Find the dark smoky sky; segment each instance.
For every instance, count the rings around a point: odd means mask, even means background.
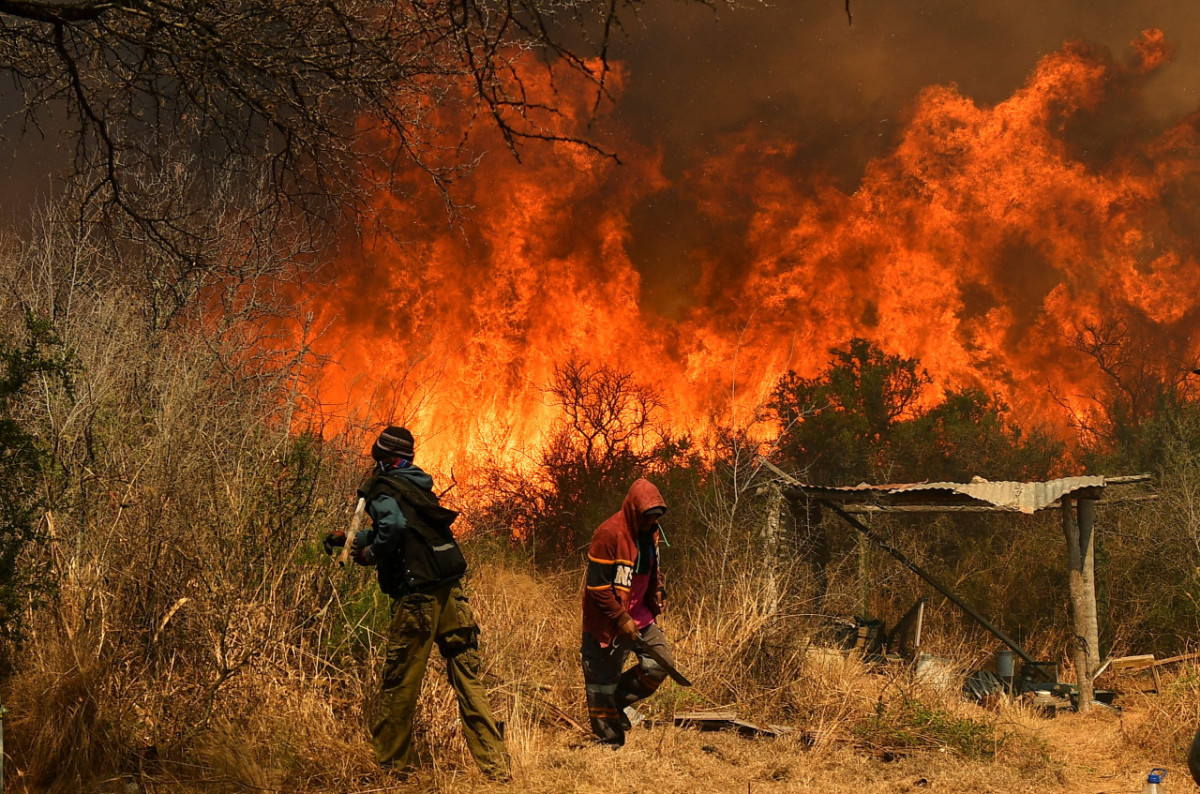
[[[792,157],[797,176],[816,170],[831,175],[842,189],[852,190],[866,163],[893,145],[906,107],[925,85],[954,83],[966,95],[984,104],[1000,101],[1019,87],[1040,58],[1072,38],[1107,47],[1120,59],[1137,33],[1149,27],[1161,28],[1176,49],[1174,60],[1150,79],[1146,95],[1149,122],[1164,124],[1200,106],[1200,2],[1182,0],[850,0],[854,24],[848,24],[842,0],[743,0],[736,10],[712,0],[715,8],[684,0],[646,0],[613,45],[612,56],[627,65],[628,80],[613,119],[663,155],[665,172],[672,179],[721,148],[724,135],[751,131],[768,140],[787,140],[798,147]],[[680,266],[701,233],[669,190],[648,199],[634,215],[635,261],[652,276],[651,290],[686,290],[688,275]],[[7,137],[0,158],[0,223],[20,223],[37,196],[51,190],[53,174],[68,165],[69,156],[51,131],[48,141],[33,133],[16,143]],[[0,112],[14,106],[13,86],[0,84]],[[11,120],[2,126],[6,137],[17,128]]]
[[[829,176],[843,190],[852,191],[870,159],[886,153],[895,143],[907,108],[925,85],[952,84],[982,106],[1002,101],[1020,87],[1041,58],[1073,39],[1110,50],[1117,61],[1124,59],[1133,38],[1148,28],[1161,28],[1175,50],[1172,62],[1152,75],[1145,87],[1138,124],[1161,128],[1200,106],[1200,3],[1184,0],[851,0],[852,25],[840,0],[745,0],[739,9],[713,8],[686,2],[648,2],[614,47],[614,57],[628,65],[628,80],[614,117],[642,142],[661,148],[667,176],[674,179],[726,146],[729,135],[749,132],[766,141],[786,141],[797,147],[786,165],[799,180],[816,171]],[[698,250],[721,250],[712,228],[696,217],[683,196],[664,190],[646,199],[633,215],[633,257],[644,276],[648,302],[668,316],[685,307],[698,270],[688,265]]]
[[[1139,32],[1160,27],[1176,49],[1174,61],[1151,80],[1147,98],[1158,119],[1172,119],[1200,105],[1200,3],[1181,0],[1005,0],[970,2],[939,0],[852,0],[853,25],[849,25],[841,0],[778,0],[769,4],[744,0],[737,11],[681,2],[648,2],[614,47],[614,56],[629,65],[628,88],[619,102],[617,117],[649,141],[662,142],[670,163],[697,150],[717,146],[717,135],[755,127],[796,141],[840,175],[853,177],[866,159],[885,150],[892,138],[899,116],[924,85],[956,83],[962,93],[985,105],[1001,101],[1021,85],[1039,59],[1072,39],[1108,47],[1119,60]]]

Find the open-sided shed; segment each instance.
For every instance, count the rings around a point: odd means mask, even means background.
[[[1012,639],[1003,633],[982,615],[866,526],[855,514],[884,513],[980,512],[1032,514],[1047,509],[1059,509],[1068,552],[1070,598],[1074,637],[1073,658],[1078,677],[1080,711],[1090,710],[1093,700],[1093,680],[1100,666],[1095,577],[1095,519],[1097,502],[1105,498],[1107,487],[1146,482],[1151,478],[1144,474],[1117,477],[1081,476],[1038,482],[994,482],[976,478],[969,483],[939,482],[845,486],[828,486],[803,483],[764,460],[763,465],[774,473],[785,496],[792,500],[809,500],[829,510],[918,575],[980,623],[1029,664],[1038,664]]]

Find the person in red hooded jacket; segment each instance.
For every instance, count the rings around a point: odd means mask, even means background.
[[[623,672],[624,663],[638,638],[655,649],[668,663],[674,663],[670,648],[655,620],[661,611],[665,592],[658,563],[659,519],[666,511],[666,504],[657,488],[644,478],[634,481],[619,511],[605,521],[596,530],[589,546],[584,597],[581,653],[590,723],[598,742],[617,748],[623,745],[629,722],[624,709],[655,692],[668,673],[650,657],[638,652],[638,664]]]

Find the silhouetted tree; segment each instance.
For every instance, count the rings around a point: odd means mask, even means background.
[[[1196,423],[1191,419],[1200,411],[1200,377],[1194,373],[1198,360],[1186,350],[1186,340],[1175,340],[1166,344],[1141,338],[1125,323],[1118,319],[1101,322],[1080,324],[1071,345],[1100,372],[1099,382],[1085,394],[1091,404],[1091,410],[1071,409],[1071,419],[1081,436],[1087,466],[1152,471],[1164,463],[1166,450],[1180,442],[1200,448],[1200,437],[1186,438]]]
[[[550,403],[561,408],[562,416],[554,423],[543,446],[534,453],[534,467],[526,472],[499,467],[492,467],[488,487],[493,517],[508,523],[519,537],[532,546],[536,560],[550,562],[568,557],[584,545],[599,522],[618,510],[630,483],[638,477],[659,475],[686,456],[690,446],[688,439],[674,436],[666,427],[664,399],[656,389],[638,381],[632,373],[573,357],[555,367],[553,378],[544,390]]]
[[[854,338],[843,348],[832,349],[833,360],[824,373],[809,380],[789,371],[778,383],[769,401],[769,408],[784,430],[779,442],[779,456],[814,483],[854,485],[858,483],[961,479],[979,475],[992,479],[1031,479],[1047,475],[1061,453],[1061,446],[1042,431],[1011,427],[1003,420],[1003,406],[976,389],[950,390],[939,403],[924,396],[932,379],[916,360],[888,354],[866,339]]]
[[[451,156],[463,140],[462,126],[487,118],[511,148],[530,139],[561,140],[569,135],[557,121],[555,99],[528,90],[526,66],[566,69],[592,82],[599,96],[605,91],[609,37],[633,3],[629,0],[472,0],[372,2],[368,0],[245,0],[233,3],[148,0],[0,0],[0,74],[24,102],[23,135],[63,126],[74,151],[73,177],[79,188],[79,220],[110,225],[133,221],[133,235],[186,262],[202,256],[207,217],[197,213],[224,181],[246,187],[263,201],[257,209],[281,223],[295,215],[329,221],[348,207],[364,207],[364,183],[385,178],[397,165],[421,167],[442,188],[464,161]]]

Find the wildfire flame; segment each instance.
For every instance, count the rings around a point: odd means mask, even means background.
[[[379,195],[378,208],[402,242],[382,238],[331,266],[333,287],[311,298],[331,327],[318,346],[342,363],[324,373],[320,395],[327,401],[368,401],[375,421],[408,421],[422,440],[424,460],[438,469],[485,451],[514,450],[536,444],[556,412],[541,392],[557,364],[572,354],[634,373],[662,389],[674,428],[703,432],[714,423],[743,424],[787,368],[814,377],[829,360],[828,350],[860,335],[889,352],[919,359],[940,389],[977,386],[1000,397],[1017,415],[1064,425],[1068,410],[1085,411],[1101,373],[1070,344],[1084,328],[1117,327],[1160,357],[1153,365],[1169,368],[1195,361],[1200,323],[1200,227],[1193,221],[1200,198],[1200,112],[1151,135],[1136,121],[1141,85],[1171,54],[1163,33],[1150,29],[1134,41],[1125,63],[1075,42],[1040,60],[1022,88],[992,107],[980,106],[951,86],[931,86],[915,98],[893,151],[869,163],[856,190],[840,190],[815,169],[797,172],[795,146],[750,132],[726,139],[724,153],[697,163],[680,178],[665,178],[659,152],[617,142],[622,164],[568,142],[527,148],[520,164],[477,130],[483,148],[493,150],[459,188],[468,210],[461,228],[448,225],[441,199],[414,179],[412,196]],[[700,267],[676,317],[654,310],[645,301],[643,275],[631,257],[631,227],[640,202],[667,192],[694,208],[694,220],[728,236],[719,247],[697,250],[678,267]],[[564,131],[582,131],[592,95],[583,90],[559,123]]]

